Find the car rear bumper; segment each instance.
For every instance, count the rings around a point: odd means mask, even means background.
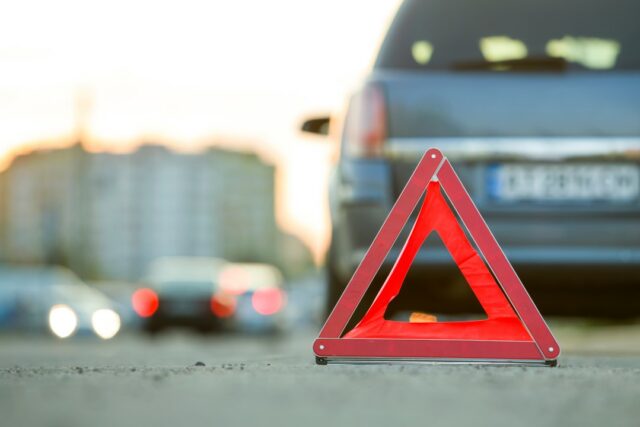
[[[533,277],[537,286],[539,282],[552,283],[556,282],[556,278],[565,282],[569,278],[571,282],[587,285],[592,284],[628,284],[640,286],[640,249],[624,248],[599,248],[513,247],[504,249],[506,255],[518,274]],[[450,255],[446,250],[435,248],[418,252],[410,271],[410,277],[423,277],[435,273],[443,273],[456,271],[456,267]],[[399,254],[399,249],[393,248],[380,268],[383,273],[390,271]],[[351,255],[351,272],[354,272],[364,255],[366,250],[358,250]]]
[[[505,255],[513,265],[541,265],[580,266],[605,265],[617,266],[634,265],[640,270],[640,249],[594,248],[587,248],[524,247],[520,248],[504,248]],[[452,259],[446,250],[436,249],[422,250],[417,254],[414,265],[434,266],[452,264]],[[390,267],[398,256],[400,251],[394,248],[390,252],[384,264]],[[359,250],[352,255],[352,264],[355,268],[364,256],[366,250]]]

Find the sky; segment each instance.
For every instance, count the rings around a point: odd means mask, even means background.
[[[400,0],[373,1],[235,0],[219,1],[82,0],[25,0],[0,3],[0,166],[5,167],[13,155],[27,148],[70,144],[81,121],[88,149],[103,151],[127,151],[142,142],[161,142],[179,150],[193,150],[218,140],[237,149],[253,149],[278,166],[277,219],[283,228],[300,236],[319,258],[326,247],[329,227],[326,200],[327,175],[336,148],[323,138],[302,136],[297,130],[304,117],[339,110],[348,94],[369,69],[375,53]]]

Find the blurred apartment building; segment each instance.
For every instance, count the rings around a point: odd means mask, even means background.
[[[298,240],[283,234],[277,229],[274,212],[274,166],[264,163],[257,155],[211,148],[201,153],[191,154],[177,153],[161,146],[147,145],[130,154],[90,153],[77,144],[65,149],[35,151],[15,158],[10,167],[0,175],[0,260],[7,262],[65,264],[85,278],[136,280],[141,277],[152,260],[162,256],[214,256],[234,260],[273,263],[285,269],[311,263],[309,252]]]

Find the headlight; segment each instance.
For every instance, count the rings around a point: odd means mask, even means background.
[[[120,317],[116,312],[110,309],[99,309],[93,313],[91,320],[92,327],[95,333],[102,339],[109,339],[115,336],[119,332],[121,325]]]
[[[54,334],[60,338],[66,338],[72,335],[76,329],[78,324],[78,319],[74,311],[70,307],[60,304],[52,306],[49,312],[49,327]]]

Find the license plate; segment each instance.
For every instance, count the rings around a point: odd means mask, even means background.
[[[626,164],[501,164],[490,166],[488,170],[488,193],[491,199],[502,201],[593,201],[630,202],[638,199],[640,188],[640,171],[636,165]]]

